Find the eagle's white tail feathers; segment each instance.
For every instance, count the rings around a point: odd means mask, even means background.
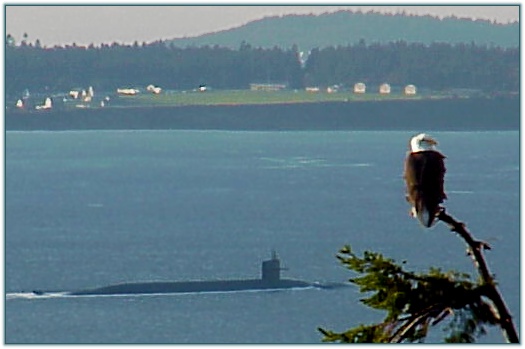
[[[435,216],[434,214],[429,212],[426,208],[422,208],[416,215],[417,218],[423,226],[429,228],[433,225]]]

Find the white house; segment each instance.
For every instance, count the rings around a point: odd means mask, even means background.
[[[404,88],[404,91],[405,95],[416,95],[417,91],[416,87],[414,85],[410,84]]]
[[[366,85],[364,83],[360,82],[354,85],[353,92],[357,94],[364,94],[366,91]]]
[[[137,89],[131,88],[124,88],[120,89],[121,88],[117,89],[117,93],[121,95],[136,95],[139,91]]]
[[[160,87],[157,87],[151,84],[146,87],[146,90],[154,94],[160,94],[162,90]]]
[[[282,83],[250,83],[250,90],[253,91],[278,91],[282,90],[286,88],[286,84]]]
[[[320,88],[318,87],[307,87],[304,89],[308,92],[312,92],[315,93],[320,91]]]
[[[46,98],[44,104],[42,105],[38,105],[35,107],[37,110],[41,110],[50,109],[52,108],[52,101],[50,97]]]
[[[335,93],[339,91],[339,85],[335,85],[327,87],[326,92],[329,93]]]
[[[391,88],[389,84],[385,83],[384,83],[380,85],[379,89],[379,93],[382,94],[390,94],[391,92]]]
[[[73,99],[77,99],[79,97],[80,93],[81,92],[76,90],[73,90],[69,91],[69,96],[73,98]]]

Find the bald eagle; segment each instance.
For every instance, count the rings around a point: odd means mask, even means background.
[[[440,209],[440,205],[447,197],[444,191],[444,177],[446,170],[444,163],[445,156],[436,150],[437,141],[425,133],[414,136],[409,143],[410,150],[406,156],[404,170],[404,179],[406,183],[406,199],[411,205],[411,215],[419,220],[422,225],[427,228],[432,226]]]

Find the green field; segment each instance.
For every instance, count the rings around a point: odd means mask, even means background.
[[[373,94],[372,93],[359,95],[348,92],[338,92],[334,93],[318,92],[296,91],[262,91],[240,90],[213,90],[204,92],[191,91],[187,92],[175,91],[164,92],[158,95],[147,93],[141,93],[134,96],[119,96],[114,103],[130,106],[162,106],[205,105],[277,104],[294,103],[337,102],[404,99],[421,99],[421,96],[408,96],[401,94],[391,94],[387,95]]]
[[[197,106],[244,105],[260,105],[335,102],[354,102],[377,101],[408,100],[420,100],[469,97],[460,95],[455,95],[448,93],[437,92],[408,96],[400,92],[388,94],[371,93],[357,94],[350,91],[341,91],[330,93],[325,91],[313,92],[301,90],[262,91],[242,90],[211,90],[200,92],[196,90],[188,91],[166,90],[159,94],[154,94],[146,91],[142,91],[135,95],[119,95],[115,92],[98,92],[92,100],[88,102],[76,99],[66,98],[64,94],[58,93],[53,96],[53,108],[72,110],[80,108],[90,108],[97,109],[103,106],[107,108],[160,107]],[[43,104],[45,95],[34,97],[31,105],[21,111],[34,111],[35,106]],[[5,109],[15,109],[16,100],[8,100]]]

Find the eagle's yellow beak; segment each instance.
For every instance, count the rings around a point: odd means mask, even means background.
[[[429,138],[425,138],[421,141],[427,142],[429,144],[433,145],[437,145],[438,143],[437,141],[432,138],[428,137]]]

